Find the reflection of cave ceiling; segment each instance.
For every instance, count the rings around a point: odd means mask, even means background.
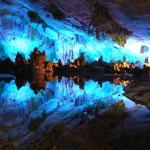
[[[87,38],[86,35],[93,36],[95,39],[102,40],[102,36],[101,33],[103,32],[110,36],[114,40],[117,35],[117,37],[122,36],[124,39],[123,44],[121,43],[121,47],[125,43],[127,38],[131,38],[139,42],[146,43],[145,45],[149,46],[150,34],[150,4],[149,0],[145,0],[144,2],[140,0],[74,0],[10,0],[0,0],[0,40],[1,38],[0,47],[1,51],[0,53],[1,57],[11,50],[11,56],[16,54],[16,51],[20,51],[20,49],[23,54],[25,50],[22,48],[28,46],[27,53],[31,52],[36,45],[40,50],[40,46],[41,47],[48,51],[48,49],[59,49],[60,43],[54,44],[56,40],[60,39],[64,41],[71,41],[68,45],[74,44],[74,40],[79,41],[79,44],[83,44],[86,40],[89,41],[92,39]],[[61,57],[61,51],[58,57]],[[118,38],[114,41],[117,42]],[[54,56],[48,56],[51,57],[56,57]]]

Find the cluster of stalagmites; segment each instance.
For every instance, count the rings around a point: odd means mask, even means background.
[[[47,61],[46,55],[44,50],[42,54],[36,47],[34,50],[35,51],[31,53],[30,56],[30,58],[28,62],[23,56],[22,58],[22,56],[18,51],[17,55],[18,56],[16,56],[14,65],[19,67],[23,66],[27,66],[31,68],[30,69],[36,70],[47,71],[52,71],[53,69],[52,70],[53,63],[51,61]]]
[[[100,61],[96,61],[91,64],[90,62],[86,62],[85,59],[85,53],[81,53],[79,57],[73,62],[72,62],[68,59],[66,64],[64,65],[62,65],[62,63],[60,59],[59,58],[58,63],[52,63],[52,61],[47,61],[45,51],[41,52],[36,48],[33,50],[35,51],[30,54],[30,58],[28,61],[18,52],[13,65],[13,66],[17,68],[13,70],[16,70],[19,74],[23,73],[26,74],[27,72],[30,73],[32,72],[37,73],[51,72],[56,75],[59,74],[63,74],[74,75],[79,74],[77,73],[84,74],[92,71],[96,71],[97,73],[102,71],[102,68],[101,68],[104,64],[102,57],[98,60]]]
[[[27,82],[31,83],[30,84],[30,88],[35,91],[34,92],[36,95],[41,89],[45,91],[46,83],[48,82],[52,82],[53,79],[58,79],[58,82],[61,81],[62,76],[66,77],[70,80],[74,80],[74,83],[80,86],[81,89],[85,89],[84,88],[85,81],[87,81],[91,79],[98,82],[101,86],[104,79],[102,80],[101,76],[104,76],[104,74],[108,73],[112,74],[121,72],[124,68],[130,69],[129,66],[128,62],[126,62],[126,59],[124,55],[124,60],[122,64],[120,60],[118,63],[110,64],[112,63],[109,64],[103,61],[103,57],[101,56],[98,61],[95,61],[91,63],[85,61],[85,53],[81,53],[79,58],[75,59],[76,60],[72,63],[68,58],[66,65],[62,65],[61,61],[59,58],[58,63],[52,63],[51,61],[47,61],[46,55],[44,51],[40,52],[36,47],[33,52],[30,54],[30,58],[28,61],[18,52],[16,56],[14,64],[9,58],[8,58],[3,61],[1,61],[0,66],[1,67],[0,71],[4,73],[13,73],[17,76],[15,82],[18,88],[18,89],[26,85]],[[117,78],[115,79],[108,76],[106,76],[107,80],[116,84],[119,84],[125,81]],[[127,81],[128,83],[128,79],[126,79]],[[126,85],[126,81],[124,84]]]
[[[45,51],[41,52],[36,47],[33,52],[30,54],[30,58],[28,61],[18,52],[16,56],[14,64],[9,58],[8,58],[0,62],[0,72],[3,73],[9,73],[13,72],[18,75],[18,74],[22,76],[24,75],[31,74],[42,74],[47,72],[51,72],[54,76],[60,75],[67,76],[79,76],[77,75],[83,76],[100,75],[117,73],[118,74],[126,74],[128,73],[135,74],[139,75],[139,70],[141,74],[149,74],[150,62],[149,64],[149,59],[148,57],[145,61],[144,69],[141,69],[142,65],[140,61],[139,61],[135,63],[128,62],[127,63],[125,55],[123,58],[123,62],[120,61],[122,60],[119,60],[115,62],[105,63],[107,62],[103,61],[103,57],[101,56],[98,61],[95,61],[91,63],[90,62],[86,62],[85,57],[85,53],[81,53],[79,57],[73,62],[72,62],[68,59],[66,64],[62,66],[62,62],[59,58],[58,63],[52,63],[52,61],[47,61]]]
[[[58,68],[59,68],[59,69],[64,67],[66,70],[66,66],[68,68],[80,68],[87,65],[90,65],[90,62],[86,62],[84,57],[85,53],[81,53],[80,57],[76,59],[74,63],[71,63],[69,59],[67,61],[66,65],[62,66],[62,63],[60,59],[59,58],[58,63],[52,63],[52,61],[47,61],[47,60],[46,56],[45,51],[41,52],[36,48],[33,50],[35,51],[30,54],[30,59],[28,61],[18,52],[16,56],[14,65],[18,67],[22,67],[23,69],[23,67],[29,69],[29,68],[33,70],[31,71],[47,71],[54,72],[52,71]]]

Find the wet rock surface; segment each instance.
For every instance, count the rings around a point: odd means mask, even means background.
[[[21,141],[19,138],[14,141],[13,139],[7,140],[1,140],[1,149],[7,149],[5,150],[14,149],[53,149],[64,150],[68,149],[73,150],[77,149],[84,150],[84,149],[89,150],[100,150],[98,149],[111,150],[117,149],[130,150],[134,149],[137,150],[142,150],[140,149],[148,150],[150,147],[149,141],[150,121],[150,113],[144,106],[136,105],[127,111],[129,112],[123,111],[119,113],[114,112],[114,106],[106,112],[100,115],[95,115],[94,119],[90,120],[87,116],[83,115],[79,118],[75,118],[66,123],[60,124],[54,127],[50,131],[48,124],[46,127],[48,133],[37,132],[36,134],[30,133],[30,139],[28,139],[28,136]]]
[[[139,150],[143,149],[149,150],[150,148],[149,142],[150,120],[150,111],[145,106],[133,103],[130,100],[126,101],[126,99],[121,93],[121,88],[119,93],[119,91],[115,94],[109,97],[122,99],[124,99],[114,103],[112,99],[107,102],[106,96],[103,101],[98,101],[96,106],[91,102],[86,110],[81,108],[81,106],[85,104],[84,102],[85,96],[83,96],[83,101],[81,98],[70,101],[71,99],[62,102],[57,99],[50,100],[50,101],[43,104],[36,110],[34,103],[35,99],[32,98],[31,104],[33,112],[31,114],[20,116],[21,114],[14,118],[13,114],[10,114],[10,118],[7,118],[7,112],[5,112],[6,116],[3,116],[3,122],[4,124],[0,126],[0,149],[12,150],[14,149],[18,150],[33,149],[58,149],[63,150],[69,149],[94,150],[98,149],[111,150],[115,149],[132,150],[132,149]],[[133,82],[123,90],[132,92],[140,90],[149,90],[148,82],[147,83],[148,78],[146,80],[142,79],[141,82]],[[17,113],[17,110],[14,114],[21,113],[24,109],[20,109]],[[46,90],[42,93],[46,96]],[[4,111],[8,110],[4,107]],[[113,90],[117,89],[114,86]],[[111,90],[109,89],[108,95]],[[119,86],[117,86],[118,90],[119,90]],[[110,107],[107,107],[109,103]],[[7,106],[9,108],[7,103],[6,107]],[[147,82],[146,86],[145,82]]]
[[[132,100],[138,104],[140,104],[145,105],[149,110],[150,108],[150,93],[149,95],[150,91],[150,87],[144,83],[143,83],[139,81],[136,81],[130,84],[130,85],[125,88],[124,87],[124,91],[127,93],[122,94]]]

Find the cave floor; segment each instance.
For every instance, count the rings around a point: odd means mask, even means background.
[[[31,131],[24,131],[24,126],[23,124],[19,126],[15,127],[15,126],[9,129],[6,127],[1,127],[0,130],[4,132],[0,132],[0,150],[24,150],[28,149],[37,150],[81,150],[150,150],[150,139],[149,135],[150,131],[150,110],[143,105],[133,103],[131,100],[127,99],[124,102],[128,108],[126,113],[122,113],[117,115],[113,113],[107,111],[101,114],[93,116],[88,115],[82,112],[80,116],[76,116],[70,120],[59,122],[56,126],[52,127],[49,123],[45,124],[39,128]],[[14,133],[14,138],[9,138],[9,135],[6,136],[5,130],[6,131],[10,130],[12,131],[9,133]],[[141,81],[149,86],[149,78],[141,80]],[[35,126],[35,123],[31,124],[31,128]],[[62,116],[68,115],[66,111]],[[57,118],[52,121],[57,122]],[[22,133],[22,135],[19,134]]]
[[[110,113],[106,113],[102,115],[95,116],[94,120],[84,115],[80,117],[75,118],[66,123],[60,124],[56,126],[50,131],[47,125],[47,130],[46,134],[41,132],[41,133],[34,131],[33,130],[34,134],[27,138],[28,136],[22,140],[18,139],[8,139],[1,142],[0,149],[12,150],[10,149],[38,149],[42,150],[46,149],[59,150],[72,150],[76,149],[81,150],[131,150],[142,150],[140,149],[149,150],[150,148],[150,140],[149,136],[150,130],[150,111],[144,106],[140,105],[136,105],[129,109],[127,114],[123,114],[117,116]]]

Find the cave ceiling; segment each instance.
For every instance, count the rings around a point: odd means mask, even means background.
[[[24,26],[29,26],[33,28],[43,35],[51,38],[51,46],[55,40],[61,37],[65,39],[72,38],[76,35],[80,36],[89,35],[94,35],[96,39],[101,40],[99,33],[102,32],[114,39],[114,37],[122,35],[125,40],[125,43],[119,45],[123,46],[126,42],[126,38],[127,39],[131,38],[137,41],[149,44],[144,44],[149,46],[150,36],[150,0],[141,1],[143,0],[70,0],[9,0],[0,0],[0,37],[2,45],[5,45],[16,39],[18,35],[23,38],[28,35],[23,35],[28,29]],[[22,32],[17,32],[13,29],[18,30],[22,30]]]

